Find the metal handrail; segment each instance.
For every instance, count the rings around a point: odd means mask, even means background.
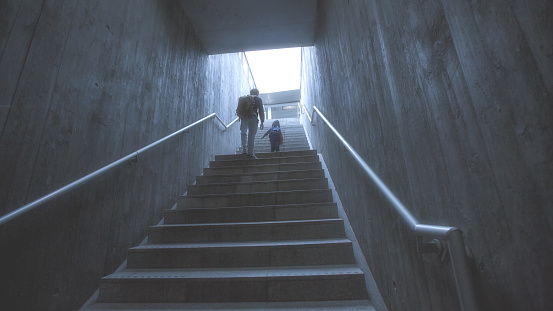
[[[318,115],[337,137],[378,188],[383,194],[403,220],[413,231],[418,236],[447,241],[448,247],[456,282],[457,292],[460,302],[462,311],[477,310],[477,302],[474,290],[469,263],[469,260],[463,239],[461,230],[455,227],[428,225],[420,223],[369,166],[353,148],[324,116],[317,107],[313,106],[312,116],[306,113],[311,125],[314,126],[315,117]],[[307,112],[306,108],[302,102],[303,109]]]
[[[63,187],[17,209],[5,215],[0,218],[0,225],[1,225],[55,198],[89,181],[122,164],[133,160],[140,154],[168,140],[186,132],[197,125],[209,119],[215,118],[225,127],[223,132],[240,118],[235,119],[226,126],[216,113],[213,113],[189,125],[134,152],[118,160],[95,171]]]

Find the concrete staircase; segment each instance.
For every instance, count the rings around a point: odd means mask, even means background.
[[[286,152],[262,153],[264,145],[256,147],[258,160],[246,160],[243,155],[218,155],[197,179],[196,184],[188,187],[187,194],[178,198],[176,209],[166,210],[163,224],[151,227],[147,242],[129,250],[127,267],[101,279],[97,302],[84,306],[83,310],[367,310],[374,310],[367,298],[364,275],[354,262],[352,242],[345,237],[344,222],[338,216],[337,208],[316,151],[309,150],[304,131],[289,127],[285,137],[290,143]]]

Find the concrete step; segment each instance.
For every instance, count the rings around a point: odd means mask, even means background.
[[[307,142],[306,143],[298,144],[291,144],[283,143],[285,144],[279,146],[280,151],[283,152],[296,151],[300,151],[309,150],[310,148]],[[271,144],[256,144],[254,148],[254,152],[255,154],[260,153],[267,153],[271,152],[270,145]],[[237,153],[242,153],[242,152],[241,148],[239,148]]]
[[[281,125],[280,127],[281,131],[300,131],[304,132],[304,130],[303,125],[299,124],[295,125]],[[258,132],[264,132],[271,128],[272,123],[264,123],[264,130],[258,129]]]
[[[298,143],[303,143],[308,141],[306,136],[304,135],[306,134],[298,135],[285,135],[283,132],[283,142]],[[263,139],[262,136],[257,137],[256,135],[255,144],[257,145],[261,143],[264,144],[270,144],[270,140],[269,136],[265,136]]]
[[[203,169],[203,176],[226,174],[243,174],[260,172],[291,171],[300,170],[304,170],[321,169],[322,167],[321,162],[304,162],[290,163],[276,164],[260,165],[256,165],[256,162],[260,159],[252,159],[252,164],[246,166],[224,167],[211,167]]]
[[[280,127],[281,131],[293,131],[298,132],[305,133],[304,129],[302,125],[297,125],[295,126],[282,126]],[[266,125],[264,130],[262,130],[258,129],[258,132],[266,132],[270,127],[271,129],[271,125]]]
[[[345,233],[342,219],[323,219],[321,220],[281,221],[267,222],[220,223],[200,224],[189,224],[159,225],[150,227],[149,243],[189,243],[212,242],[253,241],[264,241],[301,240],[339,238],[343,238]]]
[[[177,199],[177,208],[181,209],[192,208],[236,207],[243,206],[270,205],[300,204],[305,203],[317,203],[332,202],[332,193],[330,189],[316,189],[312,190],[277,191],[273,192],[264,192],[241,194],[225,194],[203,195],[195,195],[179,196]]]
[[[178,209],[165,210],[164,215],[164,224],[188,224],[211,223],[248,222],[262,222],[317,219],[333,219],[338,218],[336,203],[331,202],[329,203],[296,204],[240,207],[216,208]]]
[[[124,270],[105,277],[101,281],[98,302],[143,302],[147,303],[164,302],[246,302],[263,301],[267,302],[286,301],[355,300],[367,300],[363,273],[355,265],[340,265],[336,266],[239,268],[217,269]]]
[[[296,146],[280,145],[278,151],[282,152],[283,151],[296,151],[309,150],[309,146],[308,145],[302,146]],[[259,147],[255,147],[253,152],[254,154],[271,152],[271,148],[269,147],[265,147],[261,146]]]
[[[255,154],[259,158],[268,158],[277,156],[281,157],[292,156],[294,156],[317,155],[317,150],[304,150],[300,151],[287,152],[271,153],[261,153]],[[239,154],[230,154],[226,155],[217,155],[215,156],[215,160],[224,160],[243,159],[243,155]]]
[[[280,164],[294,163],[311,162],[318,162],[319,160],[318,155],[287,156],[285,157],[281,156],[277,153],[273,153],[273,157],[261,157],[254,161],[245,157],[240,158],[236,159],[218,160],[209,162],[209,167],[213,168],[216,167],[223,167],[242,166],[257,165]]]
[[[325,175],[323,169],[315,169],[311,170],[295,170],[287,171],[259,172],[239,174],[217,174],[205,176],[196,176],[196,185],[200,185],[214,183],[223,183],[246,182],[266,181],[270,180],[274,181],[304,178],[323,178]]]
[[[298,149],[302,148],[305,150],[310,150],[308,141],[298,142],[283,141],[283,144],[279,145],[280,150],[281,149],[285,147],[287,148],[291,148]],[[255,143],[254,151],[261,149],[269,149],[270,151],[271,146],[270,141],[266,141],[266,142]]]
[[[307,139],[298,140],[294,139],[294,140],[283,139],[283,143],[281,146],[287,145],[288,146],[299,146],[308,145],[308,143]],[[270,146],[270,142],[268,139],[264,139],[262,140],[256,140],[255,145],[256,146]]]
[[[306,136],[304,131],[302,130],[287,130],[285,131],[281,131],[283,137],[288,137],[301,138],[305,139]],[[256,134],[256,139],[258,139],[265,135],[266,131],[258,131]],[[267,135],[266,138],[270,135]]]
[[[308,142],[306,137],[304,133],[302,136],[296,135],[284,135],[283,133],[283,142],[300,143]],[[255,142],[256,145],[260,143],[264,143],[268,144],[270,141],[269,136],[264,136],[266,137],[262,138],[262,135],[256,135]]]
[[[305,132],[292,132],[284,131],[282,132],[283,138],[298,139],[306,139],[306,137]],[[256,134],[256,142],[260,140],[263,135],[265,135],[265,131],[261,131],[260,133],[259,130]],[[269,134],[262,139],[269,139]]]
[[[305,132],[303,128],[281,128],[281,133],[284,135],[299,137],[304,137],[306,136]],[[259,130],[259,128],[255,136],[263,136],[268,131],[266,130]]]
[[[328,182],[326,178],[304,178],[306,179],[282,180],[274,180],[254,182],[230,183],[215,183],[200,185],[189,185],[187,188],[187,195],[227,194],[232,194],[260,192],[281,191],[303,190],[318,189],[328,189]]]
[[[134,311],[138,310],[145,311],[174,311],[178,310],[219,311],[260,310],[271,311],[284,311],[288,310],[293,311],[354,311],[376,311],[368,300],[340,300],[338,301],[309,301],[287,302],[236,302],[232,303],[228,302],[220,303],[101,303],[95,304],[83,310],[118,311]]]
[[[307,141],[301,142],[295,142],[283,141],[283,144],[279,145],[279,148],[282,149],[282,148],[295,149],[301,150],[302,147],[303,149],[304,150],[310,150],[309,145]],[[263,142],[261,143],[256,143],[254,147],[254,151],[258,149],[265,149],[269,148],[270,150],[270,142]]]
[[[300,126],[301,127],[291,127],[281,128],[281,132],[284,134],[285,133],[290,135],[291,134],[301,136],[305,136],[305,132],[304,128]]]
[[[292,131],[281,131],[283,137],[294,137],[301,138],[305,139],[305,133],[302,129],[302,131],[297,130],[299,131],[290,130]],[[257,132],[255,135],[256,139],[262,138],[266,131],[257,131]],[[268,135],[264,137],[266,138],[270,136]]]
[[[344,239],[329,239],[325,240],[266,241],[248,242],[232,242],[195,244],[149,244],[131,248],[128,254],[127,269],[154,269],[177,268],[219,268],[242,267],[290,266],[311,265],[323,265],[354,264],[353,253],[351,241]]]
[[[283,144],[307,144],[308,142],[307,138],[305,137],[299,137],[291,136],[293,137],[287,136],[283,136]],[[256,138],[255,145],[265,144],[266,145],[270,145],[270,140],[268,136],[262,139],[260,138]]]

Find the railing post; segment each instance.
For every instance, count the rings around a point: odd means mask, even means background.
[[[470,268],[469,261],[462,235],[462,231],[458,229],[451,231],[448,235],[448,246],[458,291],[458,294],[460,301],[462,311],[474,311],[478,310],[476,297],[474,292],[472,272]]]

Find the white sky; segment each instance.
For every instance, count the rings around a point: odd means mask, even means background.
[[[260,93],[269,93],[289,90],[300,89],[300,84],[301,48],[293,48],[269,50],[246,52],[246,56],[252,72],[255,81]]]

